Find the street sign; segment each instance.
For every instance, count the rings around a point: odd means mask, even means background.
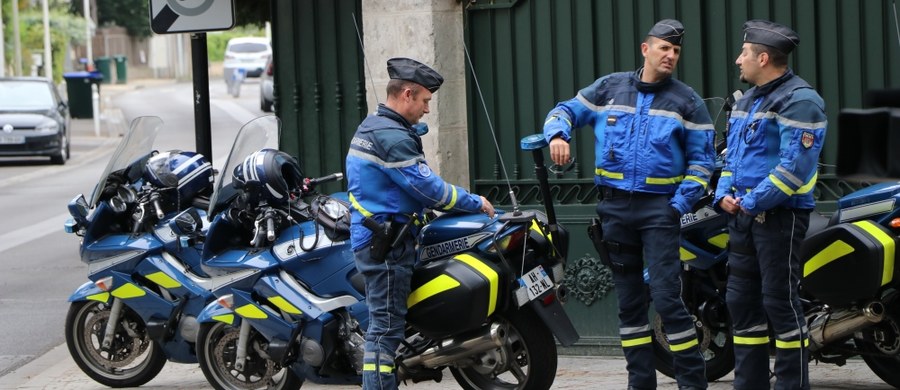
[[[154,33],[159,34],[213,31],[231,29],[234,25],[234,13],[233,0],[150,0],[150,10],[151,28]]]

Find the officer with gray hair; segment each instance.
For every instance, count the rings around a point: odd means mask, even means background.
[[[346,159],[349,198],[351,202],[351,243],[357,268],[364,277],[369,318],[363,362],[362,385],[364,390],[398,389],[395,355],[398,347],[404,341],[405,319],[413,269],[416,262],[415,235],[415,218],[427,208],[448,212],[482,212],[493,218],[495,210],[487,199],[445,181],[431,170],[424,156],[421,137],[425,132],[421,117],[430,112],[429,103],[443,82],[441,74],[426,65],[410,58],[393,58],[386,61],[390,80],[387,86],[387,101],[379,105],[375,113],[366,117],[359,126],[351,142]]]
[[[797,252],[808,227],[810,213],[815,205],[813,191],[817,176],[817,164],[824,141],[827,123],[823,100],[815,90],[788,67],[788,54],[801,43],[797,33],[783,25],[764,20],[750,20],[743,25],[743,48],[735,63],[740,67],[740,80],[754,85],[736,103],[728,125],[726,161],[716,191],[715,206],[729,215],[729,271],[726,299],[733,325],[735,360],[734,389],[769,389],[769,334],[775,335],[775,367],[775,389],[809,389],[808,372],[808,331],[798,292],[800,276],[800,260]]]

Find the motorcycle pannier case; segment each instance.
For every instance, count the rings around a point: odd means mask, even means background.
[[[872,221],[865,220],[833,226],[809,237],[804,241],[800,251],[802,266],[802,285],[803,289],[823,302],[834,307],[844,307],[876,298],[880,288],[894,280],[896,239],[893,233]]]
[[[482,259],[471,253],[461,253],[448,258],[430,262],[416,269],[412,278],[411,291],[408,301],[407,321],[423,334],[430,337],[452,334],[479,327],[497,308],[503,273],[499,267],[490,261]]]

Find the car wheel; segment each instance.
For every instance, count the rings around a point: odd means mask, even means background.
[[[65,164],[69,157],[69,143],[67,135],[62,135],[60,142],[60,148],[58,154],[51,156],[51,163],[59,165]]]
[[[263,97],[261,97],[260,100],[260,109],[264,112],[273,112],[273,102],[269,101]]]

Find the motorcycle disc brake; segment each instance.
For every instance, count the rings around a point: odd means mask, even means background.
[[[699,351],[703,352],[707,350],[711,342],[711,336],[712,338],[710,327],[704,326],[702,322],[696,320],[696,317],[691,316],[693,319],[694,327],[697,332],[697,334],[699,345]],[[670,350],[668,339],[664,331],[661,318],[658,315],[654,320],[654,337],[666,350]]]
[[[257,356],[256,360],[249,356],[247,357],[243,370],[237,370],[234,365],[239,334],[236,330],[225,334],[217,342],[214,349],[215,362],[218,368],[217,371],[225,374],[223,378],[233,385],[239,388],[255,388],[257,384],[267,383],[271,383],[275,370],[275,363],[271,361]],[[254,349],[248,348],[249,351]]]
[[[114,334],[112,345],[108,350],[103,349],[101,346],[105,330],[110,314],[108,310],[97,312],[85,323],[82,336],[92,359],[106,367],[111,368],[121,368],[130,364],[146,350],[149,340],[145,342],[139,337],[129,337],[127,333],[117,330]],[[102,353],[106,353],[105,357]]]

